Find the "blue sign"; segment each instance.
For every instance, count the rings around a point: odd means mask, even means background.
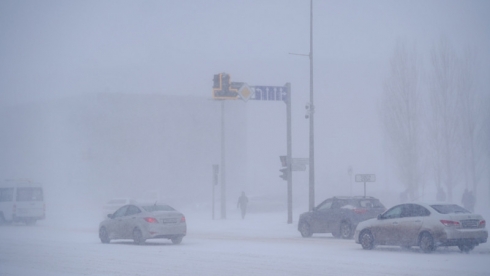
[[[250,88],[254,90],[253,96],[249,99],[252,100],[273,101],[282,101],[286,102],[287,100],[287,88],[284,86],[250,86]]]

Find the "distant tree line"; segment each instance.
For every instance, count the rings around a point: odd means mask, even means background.
[[[465,52],[458,55],[447,38],[443,37],[435,45],[430,52],[427,68],[424,72],[424,62],[418,54],[415,45],[410,46],[404,41],[397,41],[393,55],[390,61],[390,73],[385,79],[380,108],[380,117],[382,121],[389,151],[393,159],[397,175],[405,190],[404,195],[411,200],[416,200],[424,190],[432,185],[450,201],[454,201],[454,186],[463,185],[475,194],[483,184],[490,185],[489,167],[490,155],[490,92],[488,86],[482,88],[480,76],[477,52],[474,48],[467,48]]]

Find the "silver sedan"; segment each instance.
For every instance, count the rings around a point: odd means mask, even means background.
[[[150,205],[144,205],[131,204],[120,207],[114,214],[108,215],[106,220],[102,221],[99,226],[99,237],[102,243],[108,243],[114,239],[133,239],[136,244],[142,244],[148,239],[156,239],[160,238],[169,239],[175,244],[180,244],[186,233],[186,220],[184,215],[167,205],[158,204]]]
[[[376,218],[361,222],[357,227],[354,234],[355,242],[361,244],[364,249],[372,249],[377,245],[394,245],[409,248],[412,246],[419,246],[422,251],[427,253],[433,251],[439,246],[458,246],[461,251],[468,252],[481,243],[486,243],[488,236],[488,232],[486,228],[486,222],[481,215],[472,213],[460,206],[455,204],[439,203],[432,204],[414,203],[408,203],[395,206],[391,208]]]

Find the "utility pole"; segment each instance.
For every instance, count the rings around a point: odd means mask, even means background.
[[[221,103],[221,219],[226,219],[226,185],[225,164],[225,121],[225,111],[224,100],[222,100]]]
[[[306,118],[309,119],[309,177],[309,210],[312,211],[315,205],[314,201],[315,197],[314,164],[314,113],[315,111],[313,93],[313,2],[314,1],[310,0],[310,53],[306,54],[288,53],[294,55],[307,56],[310,60],[310,102],[306,105],[307,113]]]
[[[288,216],[287,223],[292,224],[293,217],[292,210],[292,138],[291,115],[291,86],[289,82],[285,85],[287,88],[287,100],[286,104],[287,106],[286,110],[287,124],[287,200]]]
[[[314,156],[314,110],[315,112],[313,93],[313,0],[310,0],[310,51],[309,55],[310,63],[310,114],[309,118],[310,122],[309,145],[309,211],[313,210],[315,203],[314,204],[315,196],[315,191]]]

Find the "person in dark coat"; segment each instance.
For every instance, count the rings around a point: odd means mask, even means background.
[[[248,203],[248,199],[244,192],[242,192],[242,193],[238,200],[237,207],[241,209],[241,213],[242,219],[244,219],[246,212],[247,205]]]
[[[472,212],[474,211],[475,199],[474,193],[467,190],[469,189],[465,189],[465,190],[462,197],[462,203],[464,207],[468,210]]]

